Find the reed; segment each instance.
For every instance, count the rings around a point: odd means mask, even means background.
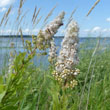
[[[90,10],[89,11],[86,16],[90,16],[89,15],[96,6],[100,1],[101,0],[97,0]]]
[[[40,12],[41,8],[40,7],[35,15],[35,17],[33,19],[33,24],[35,24],[37,18]]]
[[[12,7],[11,5],[8,9],[7,13],[6,11],[2,18],[1,23],[0,21],[0,26],[2,26],[2,25],[5,20],[5,25],[6,25],[9,18],[8,17],[12,9]]]

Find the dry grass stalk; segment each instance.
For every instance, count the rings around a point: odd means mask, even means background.
[[[70,16],[66,25],[65,28],[67,28],[69,23],[72,21],[73,14],[76,12],[77,8],[75,8],[72,12]]]
[[[49,22],[47,21],[52,14],[55,9],[57,5],[53,7],[48,14],[44,20],[44,22],[42,26],[41,27],[42,30],[47,24]]]
[[[6,13],[6,19],[10,13],[12,9],[12,7],[11,5]]]
[[[24,2],[27,0],[20,0],[19,10],[20,9],[21,9],[24,4]]]
[[[48,23],[48,21],[47,21],[46,22],[45,21],[41,27],[41,31]]]
[[[88,16],[96,6],[100,1],[101,0],[97,0],[90,10],[89,11],[87,15],[85,16]]]
[[[21,27],[19,30],[21,37],[22,42],[23,46],[24,47],[25,47],[24,42],[24,40],[23,35]]]
[[[35,7],[32,19],[32,23],[33,21],[34,20],[37,8],[38,7]]]
[[[39,8],[39,9],[35,15],[35,17],[33,19],[33,24],[35,24],[37,18],[40,12],[41,8]]]
[[[9,17],[8,17],[5,22],[4,26],[6,26],[9,20]]]
[[[21,18],[18,24],[19,25],[21,23],[28,12],[28,9],[23,15],[22,17],[21,15]]]
[[[52,14],[56,7],[55,5],[48,14],[44,20],[45,23],[47,20]]]
[[[19,8],[18,11],[18,15],[16,21],[18,21],[21,14],[21,10],[26,0],[20,0]]]
[[[91,66],[93,62],[93,58],[94,58],[96,53],[99,46],[100,40],[99,41],[98,39],[97,44],[92,54],[90,62],[88,66],[88,70],[86,75],[85,78],[84,85],[82,89],[81,94],[79,105],[79,110],[81,110],[81,109],[82,105],[81,107],[83,101],[85,88],[86,88],[87,81],[90,70]]]
[[[8,10],[4,15],[0,23],[0,27],[6,19],[7,22],[7,20],[9,15],[12,9],[12,6],[10,6]]]
[[[1,26],[2,25],[5,18],[5,13],[1,20],[0,25]]]
[[[36,22],[34,26],[34,28],[38,25],[42,18],[42,16],[40,16]]]

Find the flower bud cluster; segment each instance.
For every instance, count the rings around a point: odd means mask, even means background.
[[[32,51],[32,46],[31,41],[27,40],[25,41],[26,43],[26,47],[28,51]]]
[[[8,73],[13,73],[14,62],[13,64],[13,62],[14,58],[11,52],[10,55],[9,64]]]
[[[8,70],[9,75],[11,73],[15,73],[13,67],[14,69],[14,65],[15,53],[16,53],[14,49],[13,51],[10,52],[9,64],[7,65],[9,65]],[[11,43],[11,48],[14,48],[14,43]]]
[[[56,46],[53,38],[50,43],[49,55],[48,59],[51,64],[54,64],[55,60],[56,62],[57,56],[56,49],[57,51]]]
[[[61,83],[66,87],[69,88],[67,87],[71,87],[73,88],[76,84],[77,86],[77,81],[75,79],[75,75],[76,77],[79,73],[79,69],[77,69],[74,67],[78,64],[79,60],[77,56],[79,55],[77,55],[78,49],[78,33],[79,29],[77,24],[73,19],[68,26],[68,27],[66,31],[65,36],[63,40],[61,45],[61,49],[57,60],[55,72],[54,70],[53,74],[54,76],[56,80],[57,80]]]
[[[40,31],[37,37],[37,39],[36,44],[38,49],[40,50],[44,50],[50,46],[50,40],[52,40],[52,38],[57,32],[61,25],[62,27],[63,23],[63,20],[65,13],[63,12],[61,13],[51,22],[49,22],[51,23],[47,25],[45,29]]]

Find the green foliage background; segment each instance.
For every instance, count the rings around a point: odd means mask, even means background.
[[[82,48],[79,53],[80,61],[78,68],[80,69],[80,73],[78,77],[77,78],[78,82],[78,86],[72,89],[67,89],[63,88],[59,85],[57,81],[55,81],[52,75],[52,71],[54,70],[54,67],[50,65],[47,70],[43,69],[43,67],[41,66],[37,67],[33,64],[31,60],[29,60],[33,58],[27,57],[27,56],[25,52],[21,53],[18,54],[15,59],[14,65],[15,73],[17,74],[7,74],[7,69],[3,72],[5,73],[0,75],[0,110],[80,110],[110,110],[109,102],[110,102],[110,71],[109,66],[110,68],[110,54],[109,56],[110,49],[108,48],[102,51],[102,47],[98,46],[97,50],[94,56],[92,57],[93,51],[94,53],[94,48],[92,49],[87,49],[84,47],[88,45],[87,43],[80,47],[81,48]],[[85,84],[85,81],[86,76],[87,74],[87,80]],[[88,69],[90,63],[91,61],[91,64],[89,70]]]

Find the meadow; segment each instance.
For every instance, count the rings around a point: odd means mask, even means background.
[[[109,52],[110,54],[109,42],[107,45],[103,45],[110,40],[105,38],[102,41],[101,35],[95,39],[84,42],[79,44],[78,37],[79,28],[76,21],[73,20],[72,17],[74,13],[74,9],[71,15],[69,21],[66,26],[66,32],[65,36],[61,40],[61,45],[58,51],[57,50],[53,37],[57,32],[58,29],[63,25],[63,21],[65,12],[61,12],[51,23],[47,23],[47,21],[53,12],[55,7],[52,9],[44,20],[44,24],[42,25],[46,28],[40,30],[37,35],[32,35],[32,38],[27,40],[28,39],[23,38],[23,33],[21,27],[23,25],[22,22],[26,13],[22,14],[22,7],[24,4],[25,0],[20,0],[20,4],[18,10],[18,15],[16,19],[18,31],[15,36],[20,35],[22,44],[22,47],[19,43],[16,46],[12,41],[9,48],[5,47],[1,49],[3,53],[5,49],[10,49],[7,56],[3,57],[4,62],[0,63],[3,64],[1,71],[0,78],[0,110],[110,110],[110,68],[109,70],[110,64],[110,57]],[[33,29],[39,23],[41,18],[37,18],[40,12],[40,8],[37,12],[36,6],[32,18],[32,23]],[[11,12],[12,6],[10,6],[8,10],[4,15],[1,21],[0,26],[4,27],[7,25],[10,12]],[[44,68],[42,62],[37,62],[40,64],[36,66],[35,58],[41,57],[45,56],[46,60],[48,60],[48,65]],[[87,16],[91,13],[92,10],[97,4],[100,0],[98,0],[92,8],[88,13]],[[17,50],[18,47],[23,49]]]
[[[42,64],[37,67],[33,64],[27,63],[23,69],[19,69],[20,68],[19,66],[24,58],[25,53],[21,53],[17,56],[16,63],[16,69],[18,69],[18,74],[12,77],[14,77],[14,79],[9,80],[10,78],[6,79],[6,76],[8,67],[3,68],[3,74],[0,75],[0,83],[1,81],[0,91],[1,95],[0,96],[2,98],[0,106],[1,110],[37,110],[86,110],[109,110],[110,108],[109,104],[110,98],[110,80],[109,76],[110,74],[109,70],[110,64],[110,56],[109,54],[110,50],[107,46],[105,50],[101,50],[104,48],[99,44],[98,46],[97,44],[91,49],[86,49],[87,46],[89,46],[88,42],[81,45],[80,46],[81,50],[79,51],[80,63],[76,66],[80,69],[80,73],[77,78],[78,82],[78,84],[75,88],[71,89],[66,89],[61,87],[57,81],[53,78],[52,73],[53,69],[52,65],[49,65],[47,69],[43,69],[43,68]],[[5,91],[5,96],[3,97],[4,93]],[[8,80],[10,81],[5,81]]]

